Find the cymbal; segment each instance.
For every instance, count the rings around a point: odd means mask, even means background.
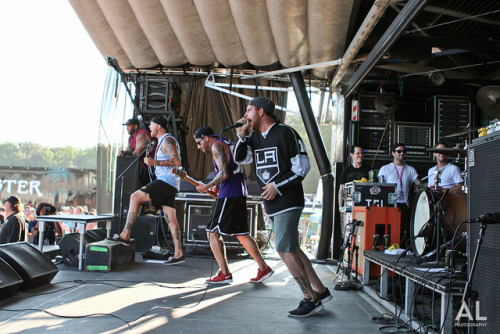
[[[466,150],[458,147],[455,147],[451,148],[431,148],[427,149],[427,151],[435,153],[445,154],[446,155],[456,155],[461,154],[459,155],[464,155],[466,154]]]
[[[495,118],[500,117],[500,86],[485,86],[479,90],[476,96],[477,102],[482,111],[486,112],[491,116]]]
[[[475,132],[479,130],[479,127],[475,127],[477,128],[467,128],[458,132],[450,134],[441,137],[444,138],[448,138],[465,135],[471,133]]]

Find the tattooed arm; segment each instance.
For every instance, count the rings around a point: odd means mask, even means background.
[[[219,185],[224,181],[229,178],[228,166],[229,158],[229,147],[224,143],[220,141],[216,141],[212,147],[213,158],[216,164],[219,171],[215,178],[206,185],[200,185],[196,187],[199,192],[204,192],[209,189]]]
[[[137,135],[136,142],[136,147],[135,151],[132,152],[132,155],[137,156],[141,154],[144,150],[148,143],[149,145],[150,141],[148,137],[145,133],[140,133],[142,134]]]
[[[179,154],[177,148],[177,142],[173,137],[167,136],[163,142],[160,148],[164,154],[170,156],[170,158],[166,160],[156,160],[152,158],[145,157],[144,161],[146,165],[151,166],[159,166],[172,167],[176,167],[181,165]]]

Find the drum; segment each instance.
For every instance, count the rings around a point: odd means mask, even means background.
[[[445,215],[441,212],[440,224],[443,232],[447,233],[446,240],[451,240],[455,231],[459,224],[467,219],[467,197],[465,193],[459,192],[451,192],[431,191],[426,189],[418,192],[413,201],[410,223],[410,235],[412,242],[412,247],[415,255],[421,256],[431,251],[436,248],[435,217],[436,204],[440,202]],[[466,245],[465,239],[455,248],[461,251],[465,251]],[[466,224],[462,224],[457,234],[464,232],[467,230]]]

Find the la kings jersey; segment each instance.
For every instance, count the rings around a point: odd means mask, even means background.
[[[258,184],[263,187],[269,183],[274,183],[278,193],[275,199],[270,201],[264,200],[264,204],[267,215],[272,216],[293,209],[302,209],[304,206],[304,195],[302,182],[310,168],[309,159],[303,142],[295,130],[288,126],[280,123],[275,123],[265,135],[259,132],[253,132],[243,140],[239,140],[235,149],[235,159],[238,163],[242,164],[254,162],[256,175]]]

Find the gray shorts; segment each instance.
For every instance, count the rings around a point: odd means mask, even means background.
[[[299,244],[298,239],[298,225],[302,211],[302,209],[296,209],[284,212],[271,217],[269,217],[273,225],[273,229],[275,234],[275,244],[277,252],[294,252],[296,248]]]

